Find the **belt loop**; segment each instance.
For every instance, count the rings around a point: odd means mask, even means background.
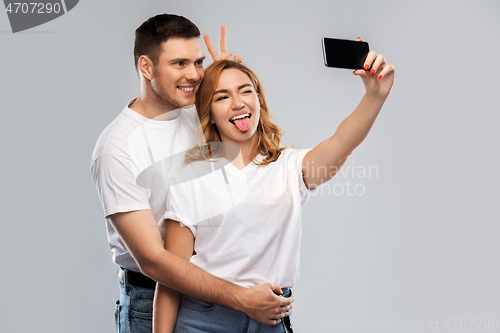
[[[119,268],[123,271],[123,281],[126,288],[128,289],[128,284],[129,286],[127,274],[127,269],[126,269],[122,267]]]

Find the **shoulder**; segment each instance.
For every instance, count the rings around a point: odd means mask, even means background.
[[[299,162],[301,163],[306,154],[312,149],[305,149],[287,148],[282,151],[279,158],[278,157],[278,161],[284,163],[284,162],[291,163],[292,161]]]
[[[94,161],[103,155],[116,155],[125,157],[128,156],[128,143],[131,137],[136,133],[141,124],[139,117],[134,117],[134,112],[126,107],[103,131],[100,135],[96,143],[92,156],[92,161]]]

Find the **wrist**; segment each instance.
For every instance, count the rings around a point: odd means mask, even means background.
[[[227,283],[223,288],[222,293],[219,293],[218,298],[214,303],[220,304],[236,310],[244,312],[245,308],[245,304],[247,297],[248,288],[241,287],[241,286],[223,281]]]
[[[378,92],[376,93],[375,93],[367,91],[365,93],[365,97],[369,99],[369,100],[373,102],[377,102],[383,104],[386,100],[388,96],[382,94]]]
[[[245,306],[248,301],[248,295],[249,289],[247,288],[242,287],[238,286],[237,291],[231,293],[230,298],[231,296],[231,303],[232,303],[230,307],[238,311],[245,312],[246,312],[246,306]]]

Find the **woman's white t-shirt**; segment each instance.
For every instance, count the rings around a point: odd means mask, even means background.
[[[223,167],[209,161],[194,162],[184,167],[178,174],[173,176],[168,197],[165,218],[179,221],[184,226],[189,227],[195,238],[195,255],[191,257],[191,262],[209,273],[244,287],[267,282],[277,283],[283,288],[292,288],[299,275],[300,246],[302,225],[301,218],[301,211],[310,194],[303,180],[302,173],[302,161],[308,150],[284,149],[277,161],[262,167],[250,162],[242,171],[227,161]],[[207,163],[212,164],[210,172],[198,172],[207,169]],[[196,178],[191,175],[199,173]],[[264,158],[258,155],[257,159]]]

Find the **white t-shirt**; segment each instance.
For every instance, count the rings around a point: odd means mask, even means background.
[[[302,173],[302,161],[308,150],[285,149],[281,154],[277,161],[263,167],[250,162],[244,169],[240,170],[230,163],[204,176],[188,181],[183,181],[185,173],[194,174],[199,165],[210,161],[199,161],[186,166],[173,176],[167,201],[166,219],[173,219],[190,228],[195,238],[195,255],[191,257],[191,262],[208,272],[216,276],[245,287],[270,281],[284,288],[292,288],[299,275],[299,265],[301,230],[301,211],[310,194],[303,180]]]
[[[120,266],[134,270],[139,272],[138,266],[111,223],[108,217],[114,213],[150,209],[159,225],[163,237],[164,235],[164,224],[162,218],[165,212],[165,204],[168,193],[169,175],[179,170],[182,166],[185,151],[195,146],[195,130],[200,123],[194,106],[175,110],[155,119],[147,119],[131,109],[127,106],[109,126],[101,134],[96,144],[91,161],[91,173],[101,201],[106,219],[106,223],[109,245],[113,253],[113,261]]]

